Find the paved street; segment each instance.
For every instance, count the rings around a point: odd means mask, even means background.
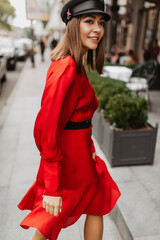
[[[44,87],[46,72],[50,62],[48,61],[41,63],[39,54],[36,57],[36,68],[32,68],[29,60],[27,61],[23,70],[18,80],[15,88],[2,111],[0,117],[0,124],[3,126],[0,132],[0,196],[1,194],[0,203],[0,240],[29,240],[33,234],[33,229],[26,230],[22,229],[19,225],[21,221],[27,213],[18,210],[17,205],[35,179],[39,163],[39,153],[35,145],[33,137],[33,128],[36,115],[39,109],[42,92]],[[85,216],[82,216],[78,222],[72,226],[62,231],[59,237],[59,240],[83,240],[83,224]],[[121,238],[114,223],[109,215],[104,217],[104,240],[121,240]],[[48,57],[48,53],[46,57]]]

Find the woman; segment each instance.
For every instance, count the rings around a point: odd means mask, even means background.
[[[21,210],[30,209],[31,213],[22,221],[21,226],[25,228],[33,227],[37,229],[32,240],[42,240],[47,239],[56,240],[61,229],[69,226],[77,221],[82,214],[87,214],[84,230],[84,240],[101,240],[103,232],[103,216],[111,211],[116,203],[120,195],[119,189],[109,174],[104,162],[96,155],[93,142],[91,138],[92,132],[92,128],[91,119],[98,106],[98,101],[92,87],[87,78],[83,64],[84,55],[87,55],[87,59],[88,65],[93,69],[95,68],[101,75],[104,61],[104,29],[105,21],[109,21],[110,17],[104,10],[104,2],[101,0],[70,0],[63,8],[61,15],[62,19],[67,25],[66,32],[62,41],[53,51],[51,55],[52,62],[48,70],[45,88],[42,99],[41,107],[36,120],[34,131],[34,135],[36,143],[41,155],[41,160],[37,178],[35,182],[21,201],[18,206]]]

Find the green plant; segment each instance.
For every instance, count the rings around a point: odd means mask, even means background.
[[[122,94],[122,93],[127,95],[130,96],[131,96],[131,92],[122,81],[110,79],[107,80],[106,78],[106,83],[102,86],[100,94],[97,96],[99,101],[99,107],[100,109],[104,109],[106,104],[109,102],[110,98],[111,98],[116,95],[118,94]]]
[[[9,0],[1,0],[0,3],[0,29],[1,27],[6,29],[11,30],[12,26],[11,28],[11,20],[13,20],[15,18],[16,14],[15,8],[12,6]]]
[[[124,129],[129,128],[133,128],[134,129],[143,127],[147,121],[148,117],[148,103],[146,99],[138,96],[132,96],[131,91],[126,87],[125,83],[119,80],[115,80],[108,77],[103,77],[99,76],[96,72],[92,71],[87,71],[87,73],[89,80],[93,87],[96,95],[99,101],[99,109],[103,109],[104,111],[104,117],[108,119],[111,123],[111,124],[115,123],[118,128],[122,128]]]
[[[108,77],[103,77],[99,76],[96,72],[92,71],[87,71],[87,73],[90,83],[91,83],[97,97],[99,101],[99,109],[104,109],[106,104],[109,100],[112,97],[117,94],[125,93],[127,95],[131,95],[131,91],[127,88],[124,82],[118,80],[112,79]]]
[[[138,96],[131,96],[124,94],[119,94],[114,96],[114,97],[109,99],[109,101],[105,106],[105,111],[104,115],[111,123],[111,124],[115,123],[116,127],[125,129],[130,128],[136,129],[139,128],[144,127],[146,122],[147,122],[148,116],[148,104],[146,99]]]

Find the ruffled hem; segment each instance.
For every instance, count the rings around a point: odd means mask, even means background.
[[[51,240],[56,240],[62,228],[65,228],[75,223],[79,218],[82,214],[86,214],[91,215],[100,216],[108,214],[114,207],[117,201],[121,194],[116,184],[110,175],[106,166],[103,160],[96,156],[96,162],[95,162],[98,175],[98,182],[94,183],[84,186],[79,189],[75,190],[63,190],[63,196],[62,211],[58,217],[51,215],[44,210],[42,206],[42,198],[44,190],[43,187],[37,186],[35,182],[28,191],[18,206],[22,210],[28,209],[32,211],[30,212],[22,222],[21,226],[26,229],[30,227],[33,227],[37,229],[47,238]]]

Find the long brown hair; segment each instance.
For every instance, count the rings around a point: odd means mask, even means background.
[[[82,51],[83,53],[83,48],[80,36],[80,22],[81,18],[74,18],[68,22],[64,36],[60,43],[57,46],[51,53],[50,58],[51,56],[51,60],[58,60],[58,59],[66,57],[66,56],[71,55],[74,60],[76,63],[77,68],[77,72],[80,74],[82,72],[83,60],[83,56]],[[103,37],[99,43],[97,48],[95,52],[92,50],[88,50],[87,57],[87,66],[93,70],[97,70],[98,74],[102,74],[103,70],[104,61],[105,47],[105,42],[104,35]]]

